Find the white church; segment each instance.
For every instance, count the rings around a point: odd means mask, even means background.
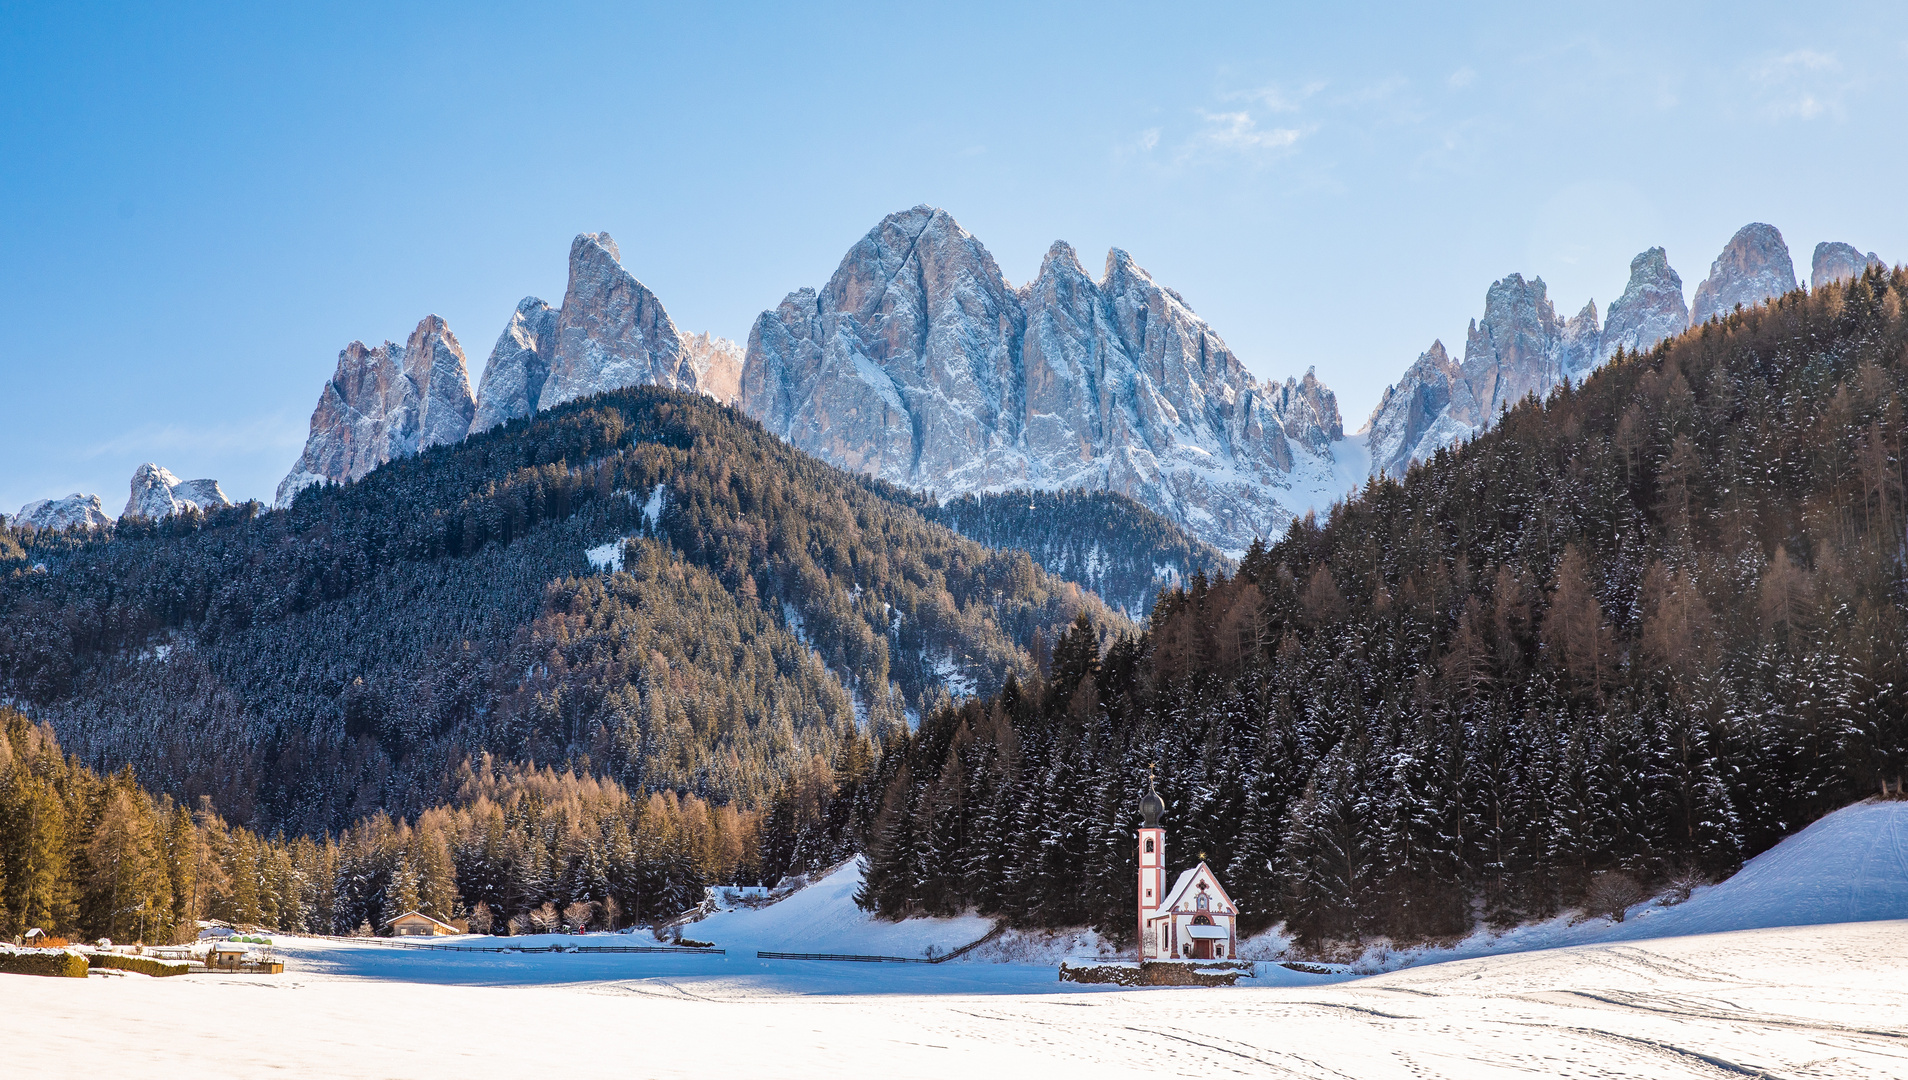
[[[1141,801],[1142,824],[1138,832],[1138,923],[1141,960],[1222,960],[1235,958],[1237,950],[1237,909],[1204,859],[1180,874],[1169,891],[1165,886],[1165,830],[1159,825],[1166,806],[1149,781],[1148,791]]]

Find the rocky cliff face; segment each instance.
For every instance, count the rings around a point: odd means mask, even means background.
[[[532,416],[539,408],[555,349],[558,310],[537,297],[526,297],[520,302],[493,349],[482,374],[471,432],[481,432],[511,420]]]
[[[1532,394],[1542,396],[1566,377],[1577,379],[1593,367],[1600,355],[1600,330],[1594,301],[1568,321],[1557,316],[1542,279],[1512,274],[1488,288],[1484,315],[1469,325],[1463,363],[1454,364],[1440,341],[1436,341],[1385,394],[1367,425],[1366,437],[1372,472],[1402,475],[1412,462],[1466,438],[1490,423],[1501,410]]]
[[[1373,474],[1402,475],[1412,462],[1428,457],[1439,448],[1461,442],[1476,431],[1484,415],[1459,365],[1451,359],[1441,340],[1436,340],[1422,353],[1399,381],[1387,389],[1369,421],[1365,435]]]
[[[1872,251],[1865,255],[1852,245],[1842,242],[1820,242],[1814,249],[1812,259],[1811,290],[1819,289],[1830,282],[1848,279],[1858,276],[1871,266],[1880,267],[1885,265]]]
[[[608,233],[585,233],[575,238],[571,247],[568,288],[556,321],[556,341],[547,383],[539,401],[542,408],[630,385],[655,384],[683,390],[695,390],[695,374],[682,355],[682,337],[656,297],[621,265],[617,246]]]
[[[655,384],[704,393],[725,404],[735,399],[744,353],[733,341],[708,334],[682,335],[656,296],[622,266],[618,247],[608,233],[586,233],[574,238],[570,252],[568,286],[560,308],[533,296],[521,301],[499,338],[481,376],[473,433],[580,397],[632,385]]]
[[[952,494],[1017,488],[1111,490],[1127,495],[1226,551],[1242,551],[1255,537],[1274,535],[1292,519],[1294,454],[1319,455],[1343,429],[1334,398],[1312,377],[1262,388],[1178,294],[1159,285],[1123,251],[1110,252],[1101,281],[1087,275],[1069,245],[1053,244],[1035,281],[1018,290],[1008,284],[986,248],[943,211],[923,206],[888,216],[851,249],[823,290],[802,289],[756,320],[740,381],[740,407],[796,446],[836,464],[908,486]]]
[[[13,526],[31,526],[43,530],[61,530],[71,528],[111,528],[115,520],[104,513],[101,497],[96,494],[74,493],[64,498],[48,500],[37,500],[26,504],[6,523]]]
[[[739,394],[740,378],[745,356],[743,348],[734,341],[704,332],[682,338],[682,353],[694,373],[696,389],[720,403],[732,404]]]
[[[1634,257],[1630,265],[1630,276],[1623,295],[1611,304],[1601,343],[1600,358],[1607,359],[1620,348],[1628,352],[1645,352],[1661,341],[1684,331],[1689,326],[1689,312],[1684,299],[1682,278],[1668,265],[1665,249],[1653,247]]]
[[[182,481],[165,469],[150,462],[141,465],[131,477],[129,499],[121,516],[161,519],[191,508],[204,512],[233,504],[214,479]]]
[[[421,321],[402,349],[388,341],[372,349],[355,340],[341,352],[335,374],[322,390],[303,455],[276,491],[276,505],[287,506],[302,488],[326,480],[345,482],[359,479],[380,464],[437,445],[460,441],[468,433],[476,409],[461,348],[441,317],[432,314]]]
[[[1793,290],[1796,286],[1792,258],[1779,230],[1769,224],[1751,223],[1738,231],[1713,263],[1708,277],[1697,287],[1692,305],[1691,325],[1699,325],[1711,318],[1727,315],[1739,304],[1749,307]]]
[[[1441,342],[1435,342],[1383,396],[1364,432],[1372,472],[1401,476],[1410,465],[1489,426],[1500,412],[1528,394],[1545,395],[1565,378],[1580,382],[1620,347],[1633,351],[1646,349],[1689,325],[1679,279],[1660,248],[1651,248],[1632,259],[1629,281],[1622,296],[1610,306],[1608,323],[1600,328],[1594,300],[1567,321],[1557,316],[1542,279],[1513,274],[1493,284],[1487,292],[1484,315],[1470,324],[1462,365],[1453,362]]]

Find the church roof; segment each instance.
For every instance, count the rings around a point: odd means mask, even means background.
[[[1229,908],[1236,908],[1220,884],[1216,875],[1205,862],[1201,861],[1181,874],[1157,910],[1162,914],[1169,913],[1192,890],[1200,872],[1204,871],[1207,879],[1220,900]]]

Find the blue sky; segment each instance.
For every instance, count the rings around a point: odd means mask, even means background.
[[[1804,276],[1816,241],[1840,240],[1908,261],[1908,214],[1899,194],[1908,160],[1908,9],[1898,4],[1480,5],[1444,10],[1304,4],[617,5],[546,10],[468,2],[442,5],[0,5],[0,285],[12,311],[0,356],[0,511],[76,490],[100,493],[116,515],[140,461],[222,481],[233,496],[266,498],[297,455],[319,389],[348,340],[402,339],[425,313],[443,314],[469,354],[473,381],[518,298],[561,299],[569,238],[605,228],[681,327],[744,339],[755,315],[798,286],[822,284],[848,247],[884,214],[921,202],[943,206],[992,249],[1010,280],[1026,281],[1053,239],[1072,241],[1093,270],[1115,244],[1188,299],[1259,376],[1282,378],[1315,365],[1356,429],[1387,386],[1435,336],[1457,349],[1490,281],[1514,271],[1543,276],[1563,313],[1619,294],[1633,253],[1662,243],[1690,293],[1736,227],[1760,219],[1781,228]]]

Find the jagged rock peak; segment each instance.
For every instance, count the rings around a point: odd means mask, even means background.
[[[1011,288],[985,247],[943,210],[919,205],[886,217],[852,246],[825,287],[791,292],[776,310],[763,313],[751,330],[740,388],[739,405],[794,445],[841,466],[947,495],[1024,487],[1109,489],[1129,495],[1226,551],[1243,551],[1255,537],[1276,534],[1292,516],[1285,505],[1296,448],[1310,452],[1342,428],[1334,398],[1314,378],[1260,388],[1222,341],[1177,293],[1156,283],[1125,251],[1109,251],[1102,280],[1092,281],[1069,244],[1053,243],[1034,282]]]
[[[1462,371],[1487,419],[1532,393],[1541,395],[1561,380],[1563,374],[1559,344],[1564,326],[1557,316],[1541,276],[1526,281],[1521,274],[1513,273],[1489,286],[1483,320],[1473,322],[1468,333]]]
[[[1817,243],[1812,255],[1811,290],[1819,289],[1832,282],[1857,277],[1870,267],[1885,267],[1884,262],[1871,251],[1865,255],[1852,245],[1842,242],[1825,242]]]
[[[105,514],[100,495],[76,493],[63,498],[38,500],[26,503],[8,523],[14,526],[31,526],[38,529],[52,531],[73,528],[112,528],[115,520]]]
[[[1621,348],[1629,352],[1647,351],[1663,340],[1685,331],[1689,324],[1689,311],[1684,299],[1682,279],[1668,263],[1665,248],[1653,247],[1634,257],[1630,265],[1630,276],[1623,295],[1611,304],[1602,339],[1601,356],[1606,359]]]
[[[538,411],[555,352],[558,310],[539,298],[531,296],[520,301],[496,343],[481,375],[471,432],[482,432],[511,420],[531,416]]]
[[[1403,475],[1413,461],[1429,456],[1440,447],[1455,444],[1475,433],[1485,417],[1460,366],[1451,358],[1441,340],[1436,340],[1409,367],[1400,381],[1387,389],[1366,425],[1365,437],[1373,474]]]
[[[1580,312],[1565,322],[1557,345],[1559,366],[1562,376],[1578,382],[1604,359],[1600,349],[1602,332],[1599,326],[1599,314],[1594,300],[1590,300]]]
[[[1713,263],[1709,275],[1696,289],[1691,312],[1691,325],[1699,325],[1711,318],[1728,315],[1738,304],[1749,308],[1793,290],[1796,284],[1792,259],[1779,230],[1765,223],[1751,223],[1738,230]]]
[[[1316,378],[1315,368],[1309,368],[1302,379],[1288,377],[1283,385],[1272,383],[1265,388],[1272,409],[1278,416],[1287,436],[1294,442],[1317,454],[1329,453],[1330,445],[1344,438],[1343,422],[1334,393]]]
[[[232,504],[215,479],[182,481],[162,467],[148,461],[137,468],[131,478],[129,486],[129,499],[121,517],[142,517],[157,520],[191,509],[206,512]]]
[[[537,407],[546,408],[586,396],[631,385],[656,384],[684,390],[696,390],[696,372],[682,356],[682,337],[655,295],[622,266],[618,248],[608,233],[583,233],[573,240],[569,261],[569,281],[555,327],[555,347]]]
[[[732,404],[739,393],[740,376],[745,356],[743,348],[732,340],[702,332],[682,338],[682,350],[686,361],[694,372],[696,389],[719,403]]]
[[[374,348],[354,340],[340,353],[336,372],[323,388],[313,414],[306,448],[276,492],[275,503],[287,506],[303,487],[328,480],[341,483],[358,480],[380,464],[438,445],[460,441],[468,434],[476,410],[463,351],[442,318],[432,314],[421,321],[401,349],[389,340]]]

